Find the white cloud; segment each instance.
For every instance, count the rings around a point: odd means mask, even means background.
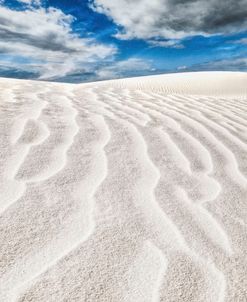
[[[245,44],[243,45],[247,44],[247,38],[244,38],[234,41],[234,43],[239,44]]]
[[[118,38],[125,39],[137,38],[147,40],[152,40],[153,38],[160,37],[166,39],[178,39],[197,34],[208,35],[218,33],[223,33],[245,29],[247,25],[247,0],[193,0],[138,0],[134,1],[126,0],[120,0],[116,1],[108,0],[94,0],[91,5],[97,12],[105,14],[117,24],[123,28],[117,35]]]
[[[182,70],[186,70],[188,68],[186,67],[188,66],[185,65],[177,67],[177,70],[181,71]]]
[[[34,9],[30,9],[23,11],[16,11],[0,6],[0,33],[1,37],[0,44],[0,53],[18,57],[31,61],[36,66],[36,71],[40,74],[40,78],[46,79],[65,76],[65,75],[74,71],[83,65],[90,69],[90,63],[94,69],[94,63],[100,60],[110,60],[116,51],[115,47],[98,43],[93,39],[81,38],[71,32],[71,25],[73,21],[73,17],[65,14],[60,10],[53,8],[46,10],[42,8]]]
[[[41,0],[18,0],[19,2],[31,5],[40,5],[41,4]]]
[[[128,76],[134,76],[143,74],[145,72],[149,72],[154,71],[154,70],[150,61],[144,61],[140,59],[136,58],[131,58],[126,60],[115,62],[115,63],[108,66],[101,67],[97,72],[97,78],[102,80],[105,79],[110,79],[123,77]]]
[[[199,64],[192,65],[189,69],[190,70],[203,70],[230,71],[247,71],[247,57],[234,57],[236,58],[231,58],[214,61],[208,62],[203,63]]]
[[[150,40],[149,43],[154,47],[161,47],[170,48],[183,49],[184,47],[184,45],[178,40],[169,40],[165,41],[155,40]]]

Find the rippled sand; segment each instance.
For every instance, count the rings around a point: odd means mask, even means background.
[[[207,72],[153,76],[76,85],[4,79],[0,80],[0,301],[68,302],[72,301],[109,302],[157,302],[247,302],[247,73]]]

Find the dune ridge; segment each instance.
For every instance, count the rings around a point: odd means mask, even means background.
[[[21,80],[0,79],[0,255],[0,300],[4,302],[96,301],[153,302],[163,301],[186,302],[247,302],[247,205],[247,73],[204,72],[153,76],[80,84],[55,83]]]

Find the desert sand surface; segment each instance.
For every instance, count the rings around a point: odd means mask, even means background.
[[[109,302],[247,302],[247,73],[203,72],[153,76],[82,84],[65,84],[22,80],[0,79],[0,302],[68,302],[72,301]]]

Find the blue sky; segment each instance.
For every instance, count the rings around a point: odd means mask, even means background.
[[[247,71],[247,0],[137,0],[133,1],[125,0],[51,0],[0,0],[0,76],[8,77],[70,82],[81,82],[162,73],[207,70],[220,70]]]

